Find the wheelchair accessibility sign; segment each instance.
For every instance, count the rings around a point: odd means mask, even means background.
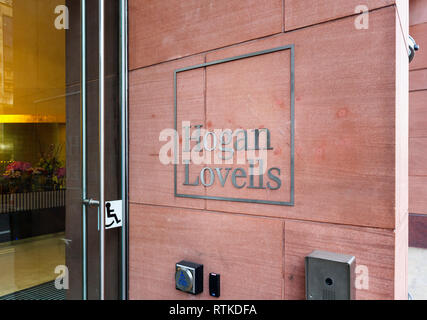
[[[115,228],[122,227],[122,200],[119,200],[115,201],[107,201],[105,204],[105,229],[110,229]]]

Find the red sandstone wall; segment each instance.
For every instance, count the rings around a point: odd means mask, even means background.
[[[355,255],[357,264],[369,267],[369,290],[357,290],[356,299],[403,299],[407,298],[406,277],[407,224],[407,88],[407,56],[404,38],[408,11],[404,1],[370,1],[369,30],[357,30],[354,26],[354,9],[358,1],[312,0],[218,1],[152,1],[130,0],[130,297],[134,299],[169,299],[208,298],[207,273],[221,273],[221,299],[304,299],[304,257],[315,249],[326,250]],[[295,47],[295,205],[291,206],[240,203],[174,197],[173,165],[161,165],[158,156],[162,144],[157,137],[164,128],[174,128],[174,104],[173,73],[175,69],[291,44]],[[178,91],[178,119],[202,122],[207,128],[248,126],[261,127],[266,120],[277,132],[273,136],[280,140],[280,127],[274,120],[284,118],[283,131],[288,140],[289,120],[280,108],[289,109],[290,55],[285,51],[279,55],[257,57],[250,61],[194,70],[180,75]],[[174,264],[183,259],[203,263],[205,267],[205,292],[196,297],[174,290]],[[260,76],[269,76],[277,91],[259,81],[250,81],[251,72],[258,67]],[[246,71],[248,77],[233,91],[223,84]],[[289,158],[289,146],[283,143],[273,156],[278,161]],[[228,196],[255,196],[252,191],[229,188],[225,190]],[[199,195],[214,194],[224,189],[195,189]],[[262,116],[252,116],[241,107],[246,104]],[[274,200],[278,195],[267,189],[261,196]],[[220,91],[223,95],[211,94]]]

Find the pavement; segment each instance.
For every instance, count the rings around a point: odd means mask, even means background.
[[[425,249],[410,247],[408,254],[408,291],[412,296],[413,300],[427,300],[427,249]]]

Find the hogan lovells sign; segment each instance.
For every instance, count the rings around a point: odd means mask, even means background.
[[[230,185],[238,189],[244,188],[277,190],[281,188],[284,177],[281,167],[268,167],[268,154],[274,150],[271,140],[271,131],[267,128],[243,129],[222,129],[206,130],[202,124],[192,124],[187,121],[182,121],[181,135],[173,129],[165,129],[160,133],[159,140],[167,142],[160,148],[159,157],[162,164],[167,165],[172,163],[176,165],[181,164],[184,176],[182,186],[192,187],[197,186],[211,187],[217,182],[222,187]],[[192,165],[202,165],[200,171],[195,174],[190,169]]]

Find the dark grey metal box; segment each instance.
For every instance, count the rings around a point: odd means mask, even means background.
[[[195,295],[203,292],[203,266],[204,265],[182,260],[176,264],[175,281],[177,291],[178,290],[193,294]]]
[[[306,289],[306,300],[351,300],[355,298],[355,278],[354,274],[355,270],[355,257],[350,255],[340,254],[324,251],[315,250],[309,255],[305,259]]]

